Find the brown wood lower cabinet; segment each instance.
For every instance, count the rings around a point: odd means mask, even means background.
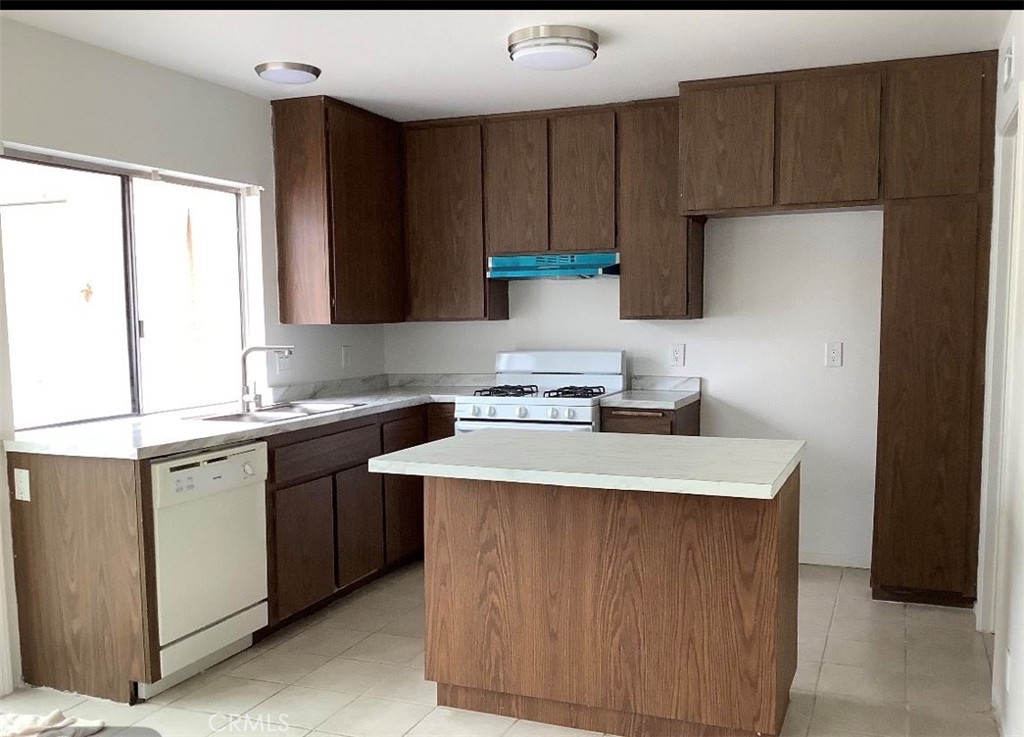
[[[274,513],[276,592],[274,611],[275,619],[283,619],[329,596],[335,590],[334,558],[334,491],[331,477],[326,477],[298,485],[276,490],[273,494]]]
[[[437,403],[428,405],[427,412],[427,440],[432,441],[453,436],[455,432],[454,425],[455,419],[454,414],[455,410],[454,403]]]
[[[417,554],[423,550],[423,478],[415,476],[384,475],[385,560],[388,565]],[[382,427],[382,440],[383,452],[388,453],[424,443],[427,439],[426,413],[418,413],[411,416],[385,423]]]
[[[366,463],[334,475],[336,529],[336,582],[339,589],[350,585],[381,569],[384,564],[384,516],[382,482],[381,475],[368,472]]]
[[[601,410],[601,432],[676,435],[700,435],[700,402],[698,401],[676,410],[640,409],[604,407]]]

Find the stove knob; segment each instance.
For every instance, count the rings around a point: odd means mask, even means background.
[[[245,462],[242,466],[243,477],[247,478],[252,476],[256,473],[253,466],[250,462]]]
[[[496,415],[496,408],[492,406],[488,407],[487,414],[492,417]]]
[[[523,418],[527,417],[527,408],[524,406],[519,406],[516,413],[518,417]]]
[[[481,410],[478,406],[474,405],[471,410],[471,414],[474,416],[478,416],[479,415]]]
[[[550,408],[548,413],[550,418],[554,419],[558,417],[558,409],[556,408]]]
[[[576,415],[576,411],[573,409],[568,409],[566,414],[569,419],[574,419]]]

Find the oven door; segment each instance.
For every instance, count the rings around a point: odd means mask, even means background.
[[[458,419],[455,424],[456,435],[474,431],[488,429],[518,429],[563,432],[594,432],[594,427],[588,423],[533,422],[529,421],[502,421],[470,420]]]

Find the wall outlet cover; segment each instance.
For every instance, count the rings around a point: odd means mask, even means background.
[[[30,490],[30,480],[29,471],[25,469],[14,468],[15,499],[19,501],[31,501]]]
[[[842,367],[843,363],[843,342],[830,342],[826,344],[826,354],[825,367]]]
[[[681,367],[685,366],[685,344],[679,343],[670,344],[669,358],[670,366],[675,367]]]

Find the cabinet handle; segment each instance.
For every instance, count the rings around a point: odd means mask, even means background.
[[[651,410],[629,410],[611,409],[611,414],[614,416],[639,417],[663,417],[664,415],[663,411]]]

